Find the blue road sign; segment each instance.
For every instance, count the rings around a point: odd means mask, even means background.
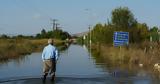
[[[114,32],[113,40],[114,44],[114,46],[119,46],[128,45],[129,43],[129,33],[127,32]]]

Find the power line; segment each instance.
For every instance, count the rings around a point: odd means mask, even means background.
[[[57,21],[59,20],[55,19],[52,19],[46,12],[42,12],[41,10],[36,7],[35,8],[35,4],[33,7],[33,5],[28,3],[30,6],[31,7],[38,12],[43,14],[45,16],[49,18],[50,18],[50,19],[52,23],[51,22],[53,31],[58,29],[62,27],[58,27],[58,25],[60,25]]]
[[[59,28],[61,28],[57,26],[61,24],[57,23],[56,22],[56,27],[55,27],[57,31]]]
[[[31,8],[32,8],[32,10],[36,11],[36,12],[41,14],[47,18],[50,19],[52,26],[53,27],[51,27],[53,31],[56,30],[60,29],[61,27],[58,26],[61,25],[57,22],[58,20],[57,19],[53,19],[45,12],[40,10],[40,8],[36,7],[36,4],[35,6],[33,2],[32,5],[30,1],[26,1],[24,2],[28,2],[26,3],[30,6],[27,6],[27,9],[28,7]],[[20,5],[22,8],[22,4],[21,6],[19,3],[19,7]],[[23,5],[23,9],[25,6],[26,9],[26,7],[25,5],[24,7]]]
[[[25,1],[25,4],[27,4],[27,6],[22,5],[18,4],[18,0],[17,3],[18,5],[24,8],[29,8],[30,11],[30,8],[36,12],[41,14],[47,18],[50,19],[48,18],[52,18],[45,12],[40,10],[40,8],[36,7],[35,3],[32,2],[34,1],[31,2],[29,0]],[[17,0],[15,0],[15,1],[16,1]],[[32,4],[31,5],[31,3],[32,3]]]
[[[52,23],[52,27],[53,31],[56,30],[60,29],[61,27],[58,26],[60,25],[57,21],[59,20],[55,19],[51,19]]]
[[[52,27],[53,31],[55,30],[57,26],[57,21],[59,20],[55,19],[51,19],[52,23]]]

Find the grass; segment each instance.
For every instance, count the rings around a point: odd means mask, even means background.
[[[33,52],[42,51],[43,48],[46,44],[47,46],[47,39],[36,39],[32,40],[26,39],[0,39],[0,60],[5,60],[15,58],[26,55],[27,54],[29,54]],[[55,39],[55,44],[58,45],[62,44],[63,42],[64,41],[56,40]]]
[[[101,44],[100,46],[100,44],[96,44],[92,45],[92,49],[93,53],[97,55],[98,56],[100,57],[98,58],[103,58],[103,61],[107,63],[109,63],[110,66],[116,66],[114,67],[120,66],[124,66],[124,65],[129,68],[133,69],[135,65],[136,66],[139,67],[139,64],[143,64],[143,68],[147,69],[151,69],[149,70],[153,71],[153,67],[155,63],[160,63],[160,47],[159,43],[153,43],[145,42],[141,44],[132,44],[128,47],[124,47],[118,48],[120,47],[114,47],[110,45]],[[152,48],[149,46],[152,45]]]

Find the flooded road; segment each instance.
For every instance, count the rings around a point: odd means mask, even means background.
[[[131,73],[127,71],[129,70],[123,71],[122,71],[118,69],[114,71],[108,71],[110,70],[106,68],[107,65],[102,62],[98,61],[92,56],[91,55],[88,50],[85,46],[74,45],[70,45],[70,47],[66,50],[61,52],[60,55],[59,59],[57,63],[56,81],[54,83],[59,84],[159,84],[160,82],[160,80],[152,78],[148,73],[143,70],[140,69],[139,72],[135,73]],[[4,62],[0,63],[0,84],[40,84],[42,83],[41,79],[42,71],[42,66],[41,53],[33,53],[33,54],[17,59],[7,61],[9,62]],[[54,84],[48,80],[46,84]]]

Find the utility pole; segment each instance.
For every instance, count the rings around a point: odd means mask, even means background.
[[[57,19],[51,19],[52,23],[53,32],[55,29],[56,31],[57,24],[56,20],[57,22]]]
[[[90,59],[91,55],[91,37],[92,39],[91,34],[91,25],[89,25],[89,45],[88,43],[89,47],[89,54],[90,52],[89,57]]]
[[[89,42],[91,45],[91,26],[89,24]]]
[[[57,26],[61,24],[57,23],[55,25],[55,30],[58,30],[60,27]]]

